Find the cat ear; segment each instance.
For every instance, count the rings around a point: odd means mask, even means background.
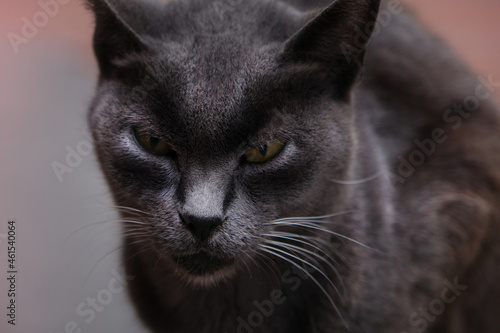
[[[132,27],[130,23],[136,21],[133,20],[134,12],[138,10],[136,1],[126,0],[119,6],[113,4],[117,1],[107,0],[87,0],[87,5],[94,14],[96,23],[93,41],[94,51],[100,67],[101,73],[104,75],[113,69],[113,61],[133,53],[139,53],[147,49],[146,44],[140,36]]]
[[[332,74],[340,94],[346,95],[356,80],[363,63],[365,48],[376,25],[376,20],[381,0],[336,0],[311,20],[296,34],[287,42],[282,58],[283,62],[304,63],[315,63],[326,66],[328,72]]]

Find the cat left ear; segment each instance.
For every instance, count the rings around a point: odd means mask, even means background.
[[[146,44],[140,36],[132,27],[130,22],[137,8],[133,8],[137,5],[136,1],[129,1],[113,5],[117,1],[109,0],[86,0],[87,6],[91,9],[95,16],[96,24],[93,41],[94,51],[100,67],[101,72],[104,76],[113,69],[112,61],[133,53],[139,53],[147,49]]]
[[[380,5],[380,0],[337,0],[329,6],[311,20],[296,34],[288,41],[281,58],[283,62],[302,63],[318,63],[326,66],[329,73],[333,75],[339,94],[345,97],[357,78],[363,63],[365,48],[376,25],[377,16]]]

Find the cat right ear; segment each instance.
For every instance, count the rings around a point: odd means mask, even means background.
[[[377,16],[380,5],[380,0],[337,0],[313,18],[308,20],[307,24],[287,42],[281,61],[285,63],[312,63],[321,65],[331,76],[339,90],[338,95],[345,98],[356,80],[363,63],[365,48],[376,25]]]
[[[94,51],[102,74],[105,75],[114,69],[113,61],[134,53],[139,53],[147,49],[146,43],[144,41],[131,25],[134,14],[138,9],[133,7],[138,5],[136,2],[130,0],[124,1],[118,5],[117,1],[107,0],[86,0],[87,7],[94,13],[95,19],[95,28],[93,40]]]

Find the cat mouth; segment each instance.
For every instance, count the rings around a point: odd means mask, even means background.
[[[200,276],[209,275],[219,271],[226,267],[231,265],[234,261],[234,259],[225,259],[211,255],[203,251],[194,254],[184,255],[179,255],[173,256],[173,260],[181,267],[187,271],[191,275],[196,276]]]

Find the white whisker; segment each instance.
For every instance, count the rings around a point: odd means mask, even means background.
[[[304,268],[293,261],[275,252],[275,251],[282,252],[274,248],[263,245],[260,246],[263,251],[275,256],[291,264],[299,269],[313,281],[323,293],[327,298],[348,330],[349,328],[346,322],[337,306],[331,297],[321,284]]]
[[[330,179],[332,182],[343,185],[355,185],[365,183],[375,179],[383,175],[381,174],[383,173],[379,173],[368,177],[356,180],[344,180]]]
[[[343,262],[347,262],[347,260],[336,248],[332,243],[321,237],[314,237],[303,235],[285,232],[279,231],[272,231],[272,235],[278,235],[282,236],[289,237],[295,241],[308,245],[325,253],[327,253],[319,246],[323,245],[326,248],[333,251],[337,257],[343,261]],[[330,256],[331,260],[336,264],[339,264],[334,258]],[[318,234],[320,233],[315,233]]]
[[[351,213],[356,213],[359,211],[346,211],[342,212],[320,216],[306,217],[289,217],[277,219],[272,221],[272,222],[291,221],[307,219],[308,220],[319,220],[343,215]]]
[[[367,245],[353,239],[349,237],[324,228],[322,228],[318,226],[308,222],[301,223],[303,222],[300,222],[296,221],[291,223],[289,222],[279,222],[273,223],[271,224],[275,225],[294,226],[301,227],[308,229],[312,229],[324,232],[332,235],[349,241],[353,243],[361,246],[375,252],[380,253],[382,252]]]
[[[324,276],[334,289],[339,296],[343,304],[346,302],[344,298],[347,292],[347,290],[344,285],[341,277],[336,268],[327,260],[316,253],[300,247],[285,243],[267,240],[267,244],[271,244],[292,250],[298,251],[304,254],[307,254],[309,259],[315,259],[310,257],[312,256],[318,258],[328,264],[329,267],[334,271],[342,286],[343,291],[344,293],[344,297],[340,292],[337,287],[325,273],[321,270],[311,264],[306,262],[309,265],[317,270],[320,274]]]
[[[267,236],[280,238],[285,239],[292,241],[301,243],[310,246],[324,254],[328,258],[326,258],[312,251],[296,246],[292,244],[286,244],[286,245],[299,251],[303,251],[318,258],[326,263],[332,270],[337,277],[339,281],[344,292],[344,297],[347,297],[347,288],[346,288],[342,277],[335,266],[331,262],[326,259],[329,259],[333,261],[333,263],[338,264],[327,252],[320,248],[316,246],[302,240],[292,238],[280,235],[275,235],[269,234]]]
[[[84,281],[85,284],[87,281],[90,277],[99,264],[107,257],[117,251],[122,249],[122,245],[121,245],[116,248],[112,250],[107,253],[100,259],[94,264],[91,270],[85,278]]]

